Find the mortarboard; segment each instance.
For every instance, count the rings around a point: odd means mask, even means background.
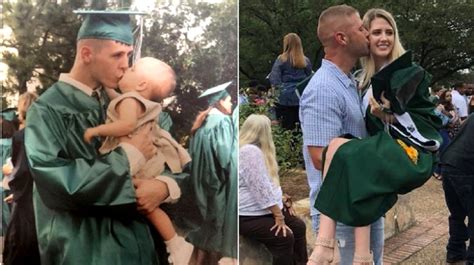
[[[77,36],[77,40],[86,39],[101,39],[118,41],[125,44],[132,45],[133,43],[133,38],[132,27],[130,21],[130,15],[141,15],[145,14],[144,12],[134,11],[121,11],[99,10],[77,10],[73,12],[85,16],[85,17]]]
[[[222,84],[208,89],[202,93],[199,97],[200,98],[204,97],[208,97],[208,104],[211,105],[224,98],[228,96],[229,96],[229,94],[226,90],[226,88],[233,82],[228,82],[223,84]]]

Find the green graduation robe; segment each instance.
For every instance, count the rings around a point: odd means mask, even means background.
[[[385,214],[396,203],[398,194],[404,194],[424,184],[430,177],[435,166],[436,158],[435,153],[424,150],[417,146],[411,145],[418,150],[418,158],[417,163],[412,162],[402,147],[395,140],[400,139],[410,146],[406,138],[399,136],[391,136],[383,130],[383,123],[368,112],[366,122],[370,137],[363,139],[355,139],[348,142],[339,147],[334,156],[320,190],[314,206],[322,213],[338,221],[351,226],[364,226],[372,223]],[[408,61],[407,66],[397,69],[383,77],[383,84],[372,81],[374,97],[381,94],[382,89],[390,88],[393,90],[385,94],[391,103],[391,109],[398,114],[409,113],[420,133],[427,138],[441,142],[441,138],[438,132],[441,122],[434,112],[435,105],[430,101],[428,88],[432,77],[424,69]],[[409,93],[398,93],[402,89]],[[383,72],[387,73],[390,69],[386,68]],[[410,53],[404,57],[411,57]],[[420,74],[416,78],[415,73]],[[420,76],[421,80],[416,81]]]
[[[2,221],[0,229],[0,233],[3,237],[7,228],[8,223],[10,219],[10,212],[9,205],[4,200],[9,194],[9,192],[3,189],[3,188],[0,184],[0,192],[2,201],[1,203],[2,207],[1,212],[1,217]],[[1,166],[4,167],[3,166],[6,162],[7,158],[11,156],[12,139],[10,138],[1,138],[0,141],[0,145],[2,154],[2,162]],[[3,170],[0,174],[1,178],[0,178],[3,182]]]
[[[165,130],[171,133],[172,125],[173,127],[173,122],[171,117],[170,114],[164,111],[161,111],[157,122],[160,128]]]
[[[143,216],[137,213],[135,194],[131,179],[128,158],[120,147],[108,154],[99,156],[97,151],[100,145],[97,140],[90,146],[83,141],[83,134],[86,128],[94,127],[104,122],[104,116],[97,100],[65,82],[56,83],[46,91],[30,109],[28,113],[25,141],[26,149],[35,185],[33,193],[33,197],[41,263],[50,265],[59,264],[97,265],[112,264],[138,264],[143,265],[158,264],[150,231]]]
[[[233,135],[234,139],[232,145],[231,152],[230,169],[229,184],[226,188],[226,203],[227,201],[226,210],[226,214],[223,225],[225,228],[223,234],[223,250],[224,256],[235,258],[237,258],[237,246],[236,248],[238,231],[237,226],[237,216],[238,208],[237,210],[238,200],[237,196],[238,192],[238,133],[239,119],[238,115],[239,109],[237,106],[233,112],[232,118],[233,128]]]
[[[207,117],[202,127],[197,130],[190,143],[189,151],[192,158],[192,185],[194,190],[195,202],[199,209],[203,221],[199,228],[189,233],[188,240],[197,247],[204,250],[219,252],[222,256],[236,258],[237,254],[237,181],[236,158],[235,127],[230,116],[219,113],[211,114]]]

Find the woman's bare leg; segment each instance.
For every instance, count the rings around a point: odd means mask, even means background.
[[[370,224],[369,226],[355,227],[354,231],[355,243],[355,250],[353,264],[362,265],[371,265],[373,262],[373,258],[370,249]]]
[[[308,264],[314,265],[317,264],[323,264],[328,262],[335,261],[339,259],[339,255],[336,249],[335,250],[337,244],[335,240],[336,225],[336,221],[327,216],[323,214],[320,214],[320,224],[315,247],[309,259]],[[350,139],[338,138],[334,138],[329,144],[326,152],[324,165],[323,172],[323,181],[327,173],[330,165],[335,153],[342,144],[346,143]],[[332,244],[332,248],[328,247]]]

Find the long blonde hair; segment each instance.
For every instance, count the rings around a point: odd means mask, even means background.
[[[26,114],[30,106],[37,100],[38,96],[36,93],[30,92],[25,92],[19,96],[18,101],[17,107],[20,124],[20,126],[22,129],[25,125],[26,118]]]
[[[266,167],[273,182],[274,183],[279,186],[280,184],[278,172],[278,165],[276,159],[276,153],[271,131],[271,121],[267,116],[263,115],[255,114],[251,114],[245,121],[239,131],[239,146],[241,147],[247,144],[252,144],[257,146],[263,151]]]
[[[293,67],[298,68],[306,68],[306,63],[305,59],[302,45],[300,37],[295,33],[288,33],[283,40],[283,52],[279,55],[279,59],[283,62],[289,61]]]
[[[394,39],[393,48],[389,55],[389,60],[390,62],[401,56],[405,51],[400,41],[398,30],[396,23],[393,17],[390,13],[383,9],[369,9],[365,14],[363,18],[363,24],[369,31],[371,22],[376,18],[381,18],[385,20],[389,23],[392,28],[394,32]],[[362,57],[361,60],[362,70],[360,76],[360,88],[366,88],[370,82],[370,80],[375,73],[375,63],[371,53],[368,57]]]

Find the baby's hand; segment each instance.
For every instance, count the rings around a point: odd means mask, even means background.
[[[96,128],[90,128],[86,129],[86,130],[84,134],[84,141],[89,144],[91,143],[93,138],[96,136],[98,136],[98,132],[97,132]]]

